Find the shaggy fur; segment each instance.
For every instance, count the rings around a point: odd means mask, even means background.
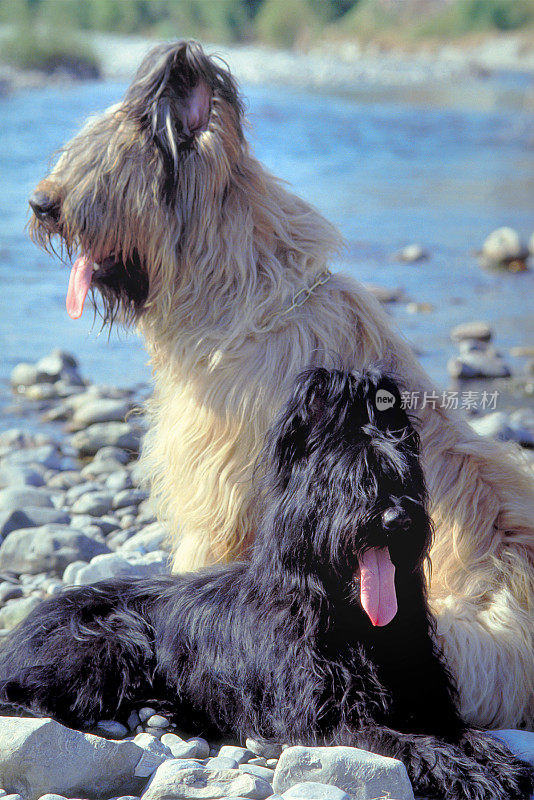
[[[378,372],[365,372],[358,381],[351,373],[316,369],[302,376],[289,403],[270,436],[261,462],[262,488],[257,510],[257,534],[250,561],[182,576],[136,581],[113,580],[66,592],[35,610],[2,648],[0,664],[0,703],[12,710],[51,715],[75,727],[104,718],[126,718],[132,706],[158,701],[177,721],[208,733],[247,735],[289,743],[354,745],[403,760],[417,794],[446,800],[527,800],[534,785],[534,771],[491,737],[464,726],[454,707],[455,694],[442,658],[433,641],[423,571],[431,537],[424,481],[418,458],[418,437],[401,407],[397,386]],[[398,612],[389,624],[375,628],[358,600],[358,566],[365,584],[363,558],[386,548],[394,565]],[[378,389],[396,397],[394,407],[377,411],[375,400]]]
[[[155,375],[155,391],[149,406],[151,427],[144,446],[144,468],[151,481],[152,497],[174,537],[175,567],[179,571],[243,555],[255,535],[251,511],[251,470],[269,424],[286,398],[295,376],[309,365],[331,366],[331,353],[339,354],[344,368],[354,369],[379,360],[403,379],[408,390],[421,392],[434,390],[404,339],[392,329],[390,321],[375,299],[355,281],[340,275],[325,276],[329,258],[339,245],[338,234],[312,207],[289,192],[256,161],[244,139],[242,107],[234,80],[220,62],[205,55],[196,42],[158,46],[142,65],[124,100],[87,125],[65,148],[49,177],[40,183],[33,199],[32,236],[47,247],[56,234],[70,252],[82,252],[100,265],[92,284],[103,297],[105,318],[136,322],[146,341]],[[458,684],[463,718],[478,725],[513,726],[534,721],[534,480],[516,451],[478,436],[457,412],[428,407],[418,413],[435,534],[430,598],[440,641]]]

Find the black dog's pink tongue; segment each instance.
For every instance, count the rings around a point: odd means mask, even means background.
[[[368,550],[359,558],[360,574],[360,596],[361,604],[374,626],[386,626],[395,616],[398,609],[394,580],[395,568],[392,562],[387,548],[373,548]]]
[[[91,285],[93,270],[93,263],[87,256],[81,255],[74,263],[71,270],[66,300],[66,306],[69,316],[73,319],[78,319],[82,314],[84,303]]]

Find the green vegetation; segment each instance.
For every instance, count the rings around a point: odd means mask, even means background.
[[[10,25],[13,33],[2,49],[2,57],[22,66],[41,67],[50,71],[60,67],[96,69],[95,57],[76,37],[76,31],[107,31],[125,34],[140,34],[166,38],[194,36],[206,40],[226,42],[261,41],[276,47],[307,46],[325,36],[331,39],[354,39],[395,44],[409,43],[426,39],[441,40],[488,32],[534,30],[534,0],[370,0],[0,0],[0,25]]]
[[[80,41],[74,32],[67,32],[63,29],[56,29],[47,27],[38,30],[31,28],[19,28],[2,43],[2,60],[21,69],[30,70],[38,70],[51,74],[60,72],[67,73],[71,76],[81,78],[97,78],[100,74],[100,67],[97,59],[88,45]]]

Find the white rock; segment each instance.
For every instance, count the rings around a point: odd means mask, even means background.
[[[413,263],[428,259],[429,255],[422,245],[418,244],[410,244],[397,253],[397,258],[400,260],[409,263]]]
[[[354,800],[369,800],[373,798],[390,797],[396,800],[414,800],[413,790],[404,765],[399,761],[374,754],[357,748],[347,747],[298,747],[286,748],[281,754],[274,776],[273,787],[275,792],[282,793],[296,784],[304,782],[316,782],[336,786],[346,792]]]
[[[281,795],[289,800],[350,800],[350,795],[337,787],[330,785],[314,782],[298,783],[290,788]]]
[[[42,526],[13,531],[0,546],[0,569],[21,573],[34,574],[45,572],[63,573],[68,564],[76,560],[89,560],[98,554],[108,553],[110,548],[79,531],[62,524],[47,524]]]
[[[127,415],[132,410],[132,404],[127,400],[99,398],[95,400],[89,400],[77,408],[72,416],[71,425],[72,429],[80,429],[96,423],[115,422],[124,422]]]
[[[161,765],[151,779],[143,795],[143,800],[216,800],[234,795],[257,800],[264,800],[272,794],[272,788],[266,781],[238,770],[211,770],[201,766],[194,768],[183,768],[178,760],[170,760]]]
[[[492,334],[492,330],[488,323],[484,321],[471,321],[454,326],[450,333],[451,339],[456,342],[464,340],[477,340],[487,342],[491,340]]]
[[[253,753],[266,758],[278,758],[282,751],[282,746],[279,744],[267,741],[256,740],[251,738],[246,738],[246,748]]]
[[[110,797],[128,793],[139,795],[146,781],[134,777],[134,770],[144,751],[132,742],[116,742],[71,730],[50,719],[0,718],[0,785],[9,792],[19,793],[27,800],[35,800],[46,793],[57,793],[67,797],[90,798]]]
[[[33,609],[40,605],[41,601],[38,597],[31,595],[30,596],[9,600],[0,610],[0,628],[5,629],[12,629],[28,616]]]
[[[254,755],[249,749],[237,746],[225,745],[219,749],[218,756],[230,758],[234,759],[238,765],[245,763]]]
[[[509,227],[502,227],[493,231],[486,239],[482,247],[482,254],[494,262],[500,262],[517,258],[524,258],[528,253],[527,248],[521,240],[519,234],[513,229]]]
[[[534,732],[519,730],[498,730],[490,731],[491,735],[503,741],[516,756],[528,762],[534,766]]]
[[[81,567],[70,577],[74,579],[74,585],[85,585],[94,583],[98,581],[113,577],[130,577],[134,578],[145,577],[151,577],[155,575],[165,574],[169,573],[168,554],[160,550],[145,554],[135,553],[125,553],[121,555],[113,553],[96,556],[85,566]]]
[[[70,440],[73,447],[82,457],[94,455],[101,447],[112,446],[136,453],[139,449],[141,438],[141,431],[138,426],[129,423],[113,422],[96,423],[73,435]]]

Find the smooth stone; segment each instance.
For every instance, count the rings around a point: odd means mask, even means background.
[[[229,745],[225,745],[220,748],[218,755],[222,757],[226,757],[231,758],[236,761],[238,765],[245,763],[254,755],[249,749],[237,746]]]
[[[133,740],[137,744],[145,750],[167,758],[172,758],[172,752],[168,746],[163,743],[160,739],[148,732],[143,732],[136,735]],[[136,712],[132,712],[129,718],[135,713],[138,720],[139,718]]]
[[[122,519],[126,517],[130,518],[131,516],[135,519],[137,511],[137,506],[127,506],[114,510],[113,514],[120,520],[122,525]]]
[[[14,531],[33,528],[51,524],[57,524],[68,525],[71,521],[70,514],[50,508],[37,507],[39,508],[28,508],[24,511],[19,510],[10,512],[0,512],[0,532],[4,538]]]
[[[11,630],[15,627],[33,611],[36,607],[40,605],[42,600],[33,595],[10,600],[0,609],[0,628]],[[0,741],[1,739],[1,730],[0,732]]]
[[[85,531],[87,527],[94,529],[96,529],[105,536],[120,528],[116,519],[106,515],[101,517],[93,517],[89,515],[73,515],[71,517],[71,524],[75,527]]]
[[[352,800],[349,794],[335,786],[314,782],[301,783],[296,784],[285,791],[282,797],[291,800]]]
[[[113,509],[118,509],[129,506],[137,506],[148,498],[148,492],[140,489],[129,489],[127,490],[121,491],[114,497],[113,504]]]
[[[99,720],[94,731],[96,735],[108,737],[114,739],[122,739],[129,734],[129,729],[116,720]]]
[[[271,783],[274,778],[274,770],[267,768],[263,766],[255,765],[248,763],[246,763],[239,766],[239,769],[249,774],[255,775]]]
[[[85,428],[96,423],[119,422],[124,422],[127,415],[132,410],[132,403],[127,400],[101,398],[97,400],[90,400],[76,409],[71,420],[71,429],[78,429]]]
[[[510,415],[510,423],[517,436],[517,440],[525,447],[534,447],[534,409],[526,407],[515,410]]]
[[[138,711],[139,718],[142,723],[146,722],[150,717],[156,715],[157,711],[151,707],[143,707]]]
[[[26,390],[25,395],[28,400],[36,401],[51,400],[61,397],[61,392],[58,384],[48,383],[39,383],[28,387]]]
[[[66,471],[56,473],[47,480],[47,487],[54,488],[65,490],[69,490],[83,481],[79,471],[71,471]]]
[[[106,487],[115,491],[122,491],[133,487],[133,482],[130,473],[124,469],[120,469],[110,474],[107,478],[105,482]]]
[[[15,389],[24,388],[35,384],[38,379],[38,372],[35,365],[27,362],[21,362],[13,368],[10,377],[11,384]]]
[[[70,440],[71,445],[82,457],[94,455],[99,449],[105,446],[115,446],[137,454],[139,448],[142,434],[139,428],[129,423],[110,422],[108,423],[96,423],[73,435]]]
[[[85,585],[109,578],[115,577],[142,578],[169,573],[168,554],[161,551],[145,554],[134,553],[128,554],[107,553],[91,559],[90,563],[78,570],[75,577],[75,585]],[[0,558],[2,549],[0,545]]]
[[[4,603],[10,600],[20,598],[23,594],[23,590],[20,584],[12,583],[8,581],[2,581],[0,584],[0,603]]]
[[[143,753],[142,749],[132,742],[117,742],[72,730],[50,719],[13,718],[0,717],[0,785],[8,791],[22,794],[26,800],[35,800],[46,793],[58,793],[66,797],[96,799],[122,795],[128,792],[139,796],[146,781],[134,777],[134,770]]]
[[[250,800],[265,800],[273,793],[270,784],[255,776],[244,773],[239,770],[211,770],[201,766],[194,768],[184,768],[178,760],[169,760],[161,765],[150,780],[143,795],[143,800],[218,800],[232,795],[244,797]]]
[[[336,786],[348,793],[353,800],[368,800],[384,796],[389,796],[398,800],[414,800],[413,790],[404,765],[399,761],[381,756],[354,747],[306,747],[298,746],[285,749],[281,755],[274,776],[273,786],[275,793],[282,794],[296,784],[304,782],[316,782]]]
[[[406,308],[407,312],[411,314],[422,313],[430,313],[435,311],[435,307],[432,303],[426,302],[416,302],[412,301],[406,304]]]
[[[63,795],[54,794],[50,793],[48,793],[43,795],[38,799],[41,800],[66,800]]]
[[[278,762],[278,758],[268,758],[270,759],[266,759],[265,767],[266,766],[274,770],[276,767]]]
[[[509,377],[511,373],[508,366],[500,356],[473,350],[458,357],[450,359],[447,364],[448,373],[451,377],[456,378],[468,379],[477,378],[490,378]]]
[[[58,470],[62,469],[63,461],[56,447],[50,444],[27,448],[13,452],[2,458],[2,466],[32,466],[36,465],[50,469]]]
[[[483,321],[472,321],[470,322],[462,323],[457,325],[451,330],[450,335],[451,339],[456,342],[464,340],[476,340],[485,342],[489,342],[492,337],[492,330],[489,324]]]
[[[102,481],[106,481],[109,476],[113,474],[118,470],[122,470],[122,466],[121,463],[112,459],[94,461],[95,460],[83,467],[80,474],[86,479],[96,478]]]
[[[407,263],[413,263],[428,259],[429,255],[423,246],[419,244],[410,244],[401,249],[397,254],[397,259]]]
[[[130,730],[134,731],[136,727],[140,724],[140,719],[137,711],[133,710],[128,717],[127,724]]]
[[[126,552],[131,552],[138,551],[142,553],[146,553],[164,549],[168,538],[168,533],[161,524],[156,522],[147,526],[127,539],[121,547],[121,551]]]
[[[212,758],[207,759],[205,766],[209,769],[237,769],[238,765],[235,760],[227,757],[216,756]]]
[[[497,411],[472,420],[470,424],[479,435],[490,437],[503,441],[513,441],[523,445],[531,447],[534,446],[534,436],[532,431],[525,427],[522,427],[517,423],[521,421],[521,417],[508,416],[503,412]]]
[[[130,458],[130,454],[122,448],[114,446],[104,446],[98,450],[93,459],[93,463],[100,461],[106,462],[110,460],[118,462],[123,466],[129,463]]]
[[[534,732],[511,729],[489,731],[490,735],[494,736],[504,742],[513,753],[519,758],[528,762],[534,767]]]
[[[65,498],[65,503],[67,506],[72,505],[80,498],[85,495],[91,493],[96,492],[101,490],[98,484],[92,481],[84,481],[86,482],[79,483],[67,491]]]
[[[75,578],[79,570],[83,567],[87,566],[88,562],[80,560],[76,560],[69,564],[66,568],[63,573],[62,580],[66,586],[70,586],[74,585]]]
[[[519,234],[515,230],[510,227],[502,227],[493,231],[485,240],[482,247],[482,254],[492,261],[498,263],[516,259],[522,259],[528,256],[528,250],[525,244],[521,240]]]
[[[278,758],[282,752],[282,745],[267,741],[256,740],[251,738],[246,738],[246,747],[253,753],[266,758]]]
[[[23,800],[23,798],[21,794],[8,794],[6,793],[1,796],[4,798],[6,798],[6,800]]]
[[[208,742],[202,737],[194,737],[187,740],[188,744],[196,747],[196,751],[197,755],[192,757],[200,759],[204,759],[209,757],[210,750],[210,746]]]
[[[87,514],[91,516],[101,516],[106,514],[112,509],[114,497],[112,492],[100,491],[94,491],[80,497],[73,503],[71,510],[73,514]]]
[[[167,718],[163,716],[158,714],[154,714],[149,717],[146,721],[146,725],[149,727],[164,728],[169,727],[170,722]]]
[[[36,465],[35,467],[25,466],[8,466],[0,465],[0,485],[9,488],[21,488],[26,486],[33,487],[40,487],[44,486],[46,482],[44,476],[45,468]]]
[[[162,743],[168,747],[175,759],[201,759],[207,756],[199,754],[205,751],[204,749],[199,747],[196,742],[190,742],[184,741],[174,734],[164,733],[161,738]],[[208,749],[208,756],[209,754],[209,747]]]
[[[76,560],[90,561],[94,556],[109,553],[109,547],[66,525],[56,524],[46,524],[38,527],[18,530],[11,533],[0,546],[0,570],[7,569],[16,573],[35,574],[42,571],[58,574],[62,573],[69,564]]]
[[[267,759],[265,757],[257,756],[257,757],[249,759],[250,760],[246,763],[250,765],[261,766],[263,767],[267,765],[266,764]]]
[[[62,372],[66,370],[77,370],[79,366],[77,359],[71,354],[58,348],[54,348],[49,354],[44,356],[37,362],[36,366],[39,371],[49,374],[53,378],[59,378]]]
[[[136,517],[132,514],[125,514],[120,516],[120,527],[123,529],[130,529],[134,526],[136,521]],[[140,547],[136,549],[142,553],[148,551],[144,548]]]

